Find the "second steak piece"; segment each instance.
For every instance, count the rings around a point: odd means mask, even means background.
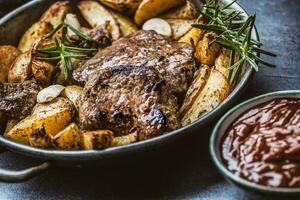
[[[193,56],[193,48],[184,43],[179,43],[168,39],[152,31],[139,31],[131,35],[123,38],[115,42],[111,46],[99,51],[96,55],[73,73],[74,79],[85,85],[83,92],[77,102],[80,123],[84,129],[109,129],[114,131],[116,135],[124,135],[137,130],[140,139],[144,139],[176,129],[181,126],[178,111],[178,98],[181,94],[185,94],[187,89],[190,84],[196,66]]]

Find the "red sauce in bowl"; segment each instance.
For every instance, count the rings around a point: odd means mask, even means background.
[[[231,172],[238,176],[255,183],[272,187],[300,187],[300,98],[283,98],[273,100],[262,104],[250,109],[237,118],[232,125],[228,129],[221,143],[221,152],[223,162]]]

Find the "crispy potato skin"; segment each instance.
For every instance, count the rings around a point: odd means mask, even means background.
[[[189,0],[187,0],[185,4],[177,8],[175,8],[161,15],[160,17],[166,19],[177,19],[194,20],[197,16],[197,10],[195,5]]]
[[[10,45],[4,45],[0,46],[0,82],[6,82],[8,77],[8,74],[10,67],[15,60],[21,53],[21,51],[14,47]]]
[[[17,83],[22,82],[29,79],[31,74],[32,52],[31,54],[31,51],[27,51],[29,52],[26,52],[17,57],[13,64],[12,65],[8,73],[8,82],[13,83]]]
[[[35,129],[34,130],[32,134],[28,136],[29,144],[30,146],[38,148],[48,148],[52,147],[51,140],[50,138],[47,134],[45,130],[43,124]]]
[[[73,117],[74,113],[74,109],[72,103],[68,99],[62,98],[58,98],[53,101],[49,103],[45,104],[37,104],[33,111],[32,115],[29,116],[22,120],[9,131],[3,135],[7,138],[20,143],[30,145],[29,138],[34,132],[38,128],[43,124],[46,134],[50,137],[54,137],[58,133],[67,127],[67,126],[71,121]]]
[[[17,48],[23,52],[26,52],[30,50],[31,50],[32,47],[35,41],[36,41],[48,33],[49,33],[53,30],[53,26],[48,22],[41,21],[34,23],[24,34],[21,39]]]
[[[109,130],[99,130],[97,131],[91,131],[83,133],[83,148],[87,150],[94,149],[101,149],[106,148],[112,146],[113,142],[114,136],[113,132]]]
[[[192,106],[195,101],[200,94],[206,84],[209,77],[211,70],[209,66],[203,65],[201,68],[196,71],[194,75],[194,79],[187,92],[184,100],[183,104],[180,109],[180,115],[183,116],[185,115]]]
[[[136,132],[123,136],[118,136],[113,138],[112,146],[118,146],[130,144],[135,142],[138,141],[138,134]]]
[[[191,30],[192,26],[190,25],[192,25],[194,21],[193,20],[175,19],[166,19],[166,20],[170,25],[172,29],[173,33],[173,39],[177,40],[183,36],[190,30]]]
[[[151,18],[155,17],[170,9],[181,5],[185,3],[185,0],[143,0],[139,6],[135,14],[134,19],[135,23],[140,26],[147,20]]]
[[[130,18],[126,16],[116,12],[112,11],[111,12],[111,13],[119,25],[122,36],[126,36],[132,33],[137,31],[138,29],[138,28]]]
[[[50,6],[44,13],[41,17],[39,21],[50,23],[53,27],[54,28],[61,24],[64,20],[67,13],[69,13],[71,9],[68,1],[58,1]]]
[[[203,37],[201,41],[199,41],[196,47],[196,49],[195,56],[199,63],[210,66],[214,65],[216,59],[219,54],[221,49],[220,45],[214,42],[211,45],[211,43],[214,39],[216,36],[216,34],[211,32],[210,33],[206,33]]]
[[[82,133],[79,129],[77,125],[74,123],[72,123],[66,128],[57,134],[52,140],[52,141],[54,148],[62,150],[80,150],[82,147]]]
[[[201,40],[204,34],[204,31],[198,28],[191,28],[190,31],[189,31],[177,41],[182,42],[183,42],[195,47],[197,44],[199,40]],[[204,23],[204,19],[200,19],[197,23],[202,24]]]
[[[230,72],[229,68],[230,58],[230,51],[228,49],[222,48],[221,52],[217,58],[216,57],[215,64],[215,68],[219,71],[228,79],[229,75],[229,70]]]
[[[134,12],[138,7],[142,1],[143,0],[100,0],[100,2],[109,7],[119,12],[124,13],[124,12],[130,14],[134,13]]]
[[[78,7],[82,15],[92,28],[95,28],[106,23],[108,20],[110,23],[111,33],[113,40],[117,40],[120,36],[120,29],[115,19],[112,15],[107,9],[97,2],[95,1],[81,1],[78,3]]]
[[[35,79],[37,80],[45,86],[49,85],[52,79],[54,73],[55,67],[51,64],[49,63],[36,60],[33,60],[32,63],[31,67],[32,73]]]
[[[206,83],[204,87],[200,93],[194,101],[191,107],[182,118],[182,124],[183,126],[187,125],[203,116],[204,115],[211,111],[224,101],[224,100],[228,95],[230,92],[230,85],[228,81],[223,75],[222,73],[215,69],[212,69],[212,70]]]

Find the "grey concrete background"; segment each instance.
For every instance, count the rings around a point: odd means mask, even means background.
[[[168,146],[163,147],[125,164],[117,165],[104,168],[100,167],[89,169],[54,168],[27,182],[14,184],[0,183],[0,199],[64,199],[68,200],[87,199],[214,199],[218,200],[251,199],[273,199],[273,197],[265,196],[256,197],[250,196],[227,183],[217,171],[210,159],[208,148],[208,143],[211,127],[208,127],[204,130],[200,130],[192,136]],[[253,97],[266,92],[289,89],[300,89],[300,26],[299,22],[300,14],[300,0],[240,0],[241,5],[251,13],[257,13],[257,27],[262,41],[267,49],[271,50],[277,54],[278,58],[266,58],[277,64],[276,68],[261,67],[244,94],[240,101]],[[0,155],[0,167],[20,169],[38,162],[22,156],[8,152]],[[0,13],[7,11],[8,7],[4,7],[0,5]],[[280,199],[289,199],[287,196]]]

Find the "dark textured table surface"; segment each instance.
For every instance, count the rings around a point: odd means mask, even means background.
[[[0,199],[79,199],[219,199],[229,200],[236,199],[251,199],[248,195],[230,185],[220,176],[210,159],[208,148],[208,141],[211,128],[207,126],[207,130],[200,130],[192,136],[168,146],[161,147],[143,157],[127,163],[106,168],[86,169],[76,169],[54,168],[27,182],[14,184],[0,183]],[[300,14],[300,0],[240,0],[241,5],[251,13],[257,13],[257,26],[261,39],[265,45],[265,48],[273,51],[279,56],[270,60],[277,64],[278,68],[266,68],[262,67],[250,84],[240,101],[271,91],[291,89],[300,89],[300,26],[299,22]],[[21,169],[37,162],[24,157],[8,152],[0,155],[0,167]],[[266,199],[267,195],[261,198]]]

